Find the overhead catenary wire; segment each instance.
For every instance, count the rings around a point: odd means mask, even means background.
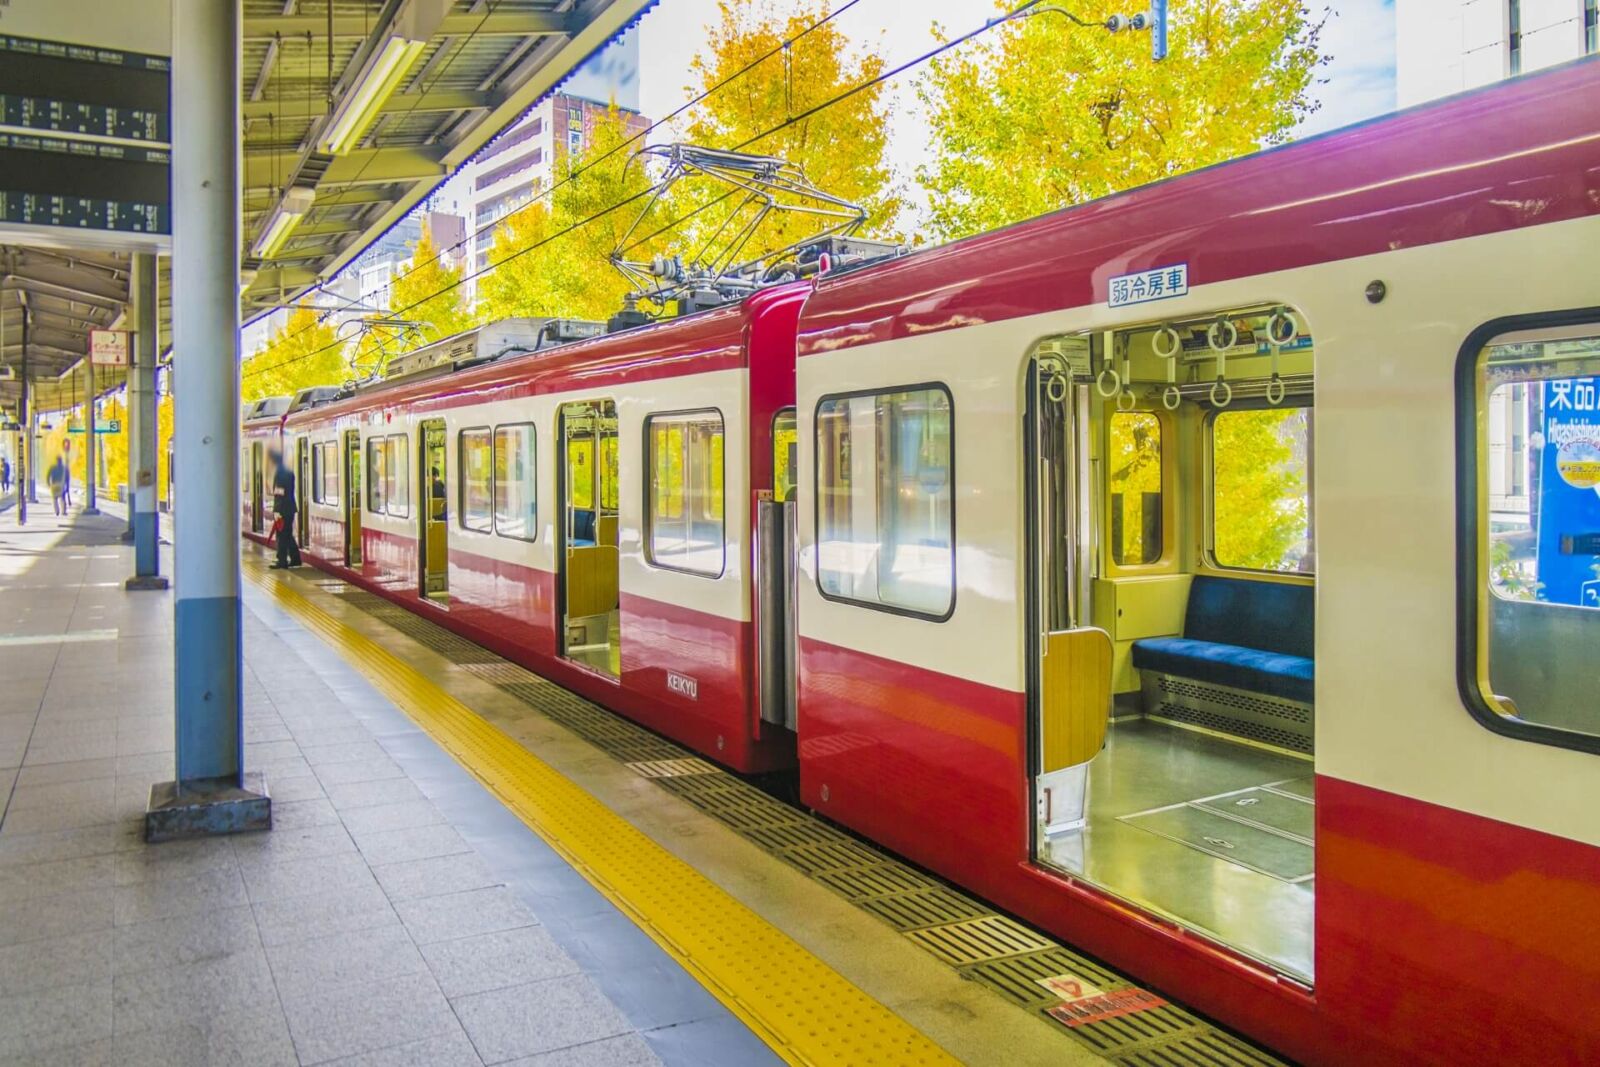
[[[731,150],[740,151],[818,113],[938,56],[995,27],[1011,20],[1042,4],[1044,0],[1028,0],[1011,11],[930,49],[911,59],[836,94],[746,139]],[[460,278],[392,313],[401,315],[452,291],[469,281],[490,273],[499,267],[655,192],[655,185],[641,190],[566,227],[517,250],[505,257]],[[275,370],[318,355],[344,343],[337,341],[300,355],[246,373],[246,377]],[[846,9],[842,6],[834,15]]]
[[[572,170],[505,215],[467,233],[451,245],[441,248],[426,260],[414,263],[405,271],[395,276],[394,281],[406,278],[500,226],[516,215],[529,210],[554,194],[557,189],[575,181],[585,173],[676,119],[772,57],[821,28],[858,4],[863,0],[847,0],[841,5],[684,103],[664,117],[653,122],[612,147],[594,159]],[[290,337],[321,324],[331,315],[360,308],[362,302],[346,299],[342,305],[324,309],[315,322],[303,327]]]

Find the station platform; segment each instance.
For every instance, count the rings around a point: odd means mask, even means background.
[[[5,807],[0,827],[0,1063],[255,1063],[635,1065],[1212,1063],[1256,1066],[1278,1061],[1171,1002],[711,764],[373,595],[313,570],[269,572],[265,553],[245,548],[246,767],[265,772],[275,815],[271,833],[145,846],[139,832],[149,785],[172,776],[172,593],[123,591],[132,563],[119,514],[0,521],[0,765]],[[1095,1010],[1064,1003],[1064,981],[1103,991]]]

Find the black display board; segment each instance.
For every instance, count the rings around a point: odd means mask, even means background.
[[[171,234],[170,190],[170,58],[22,36],[0,35],[0,222],[135,234]]]

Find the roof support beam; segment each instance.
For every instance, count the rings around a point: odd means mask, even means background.
[[[379,114],[394,115],[420,114],[463,110],[486,110],[498,106],[499,100],[490,92],[443,89],[393,94],[382,106]],[[285,105],[285,118],[297,120],[310,119],[314,121],[324,116],[327,110],[326,100],[317,100],[310,105],[309,114],[304,104]],[[266,119],[276,113],[278,106],[274,100],[257,100],[243,105],[242,114],[247,119]]]
[[[396,146],[376,149],[358,149],[335,159],[317,185],[318,202],[322,199],[323,190],[331,186],[425,181],[447,177],[439,149],[421,147]],[[244,158],[244,184],[247,189],[262,189],[280,186],[292,169],[295,160],[269,150],[248,150]]]
[[[568,35],[573,20],[565,13],[525,11],[483,14],[461,13],[446,15],[435,32],[436,36],[514,37]],[[248,17],[243,20],[245,40],[268,40],[276,37],[304,36],[309,33],[318,38],[325,38],[328,29],[325,14],[297,15]],[[372,30],[371,21],[364,16],[336,15],[333,21],[333,35],[337,38],[366,38]]]

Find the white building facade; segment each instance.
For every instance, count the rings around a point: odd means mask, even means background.
[[[1396,0],[1396,95],[1399,106],[1409,106],[1554,65],[1600,51],[1600,0]]]

